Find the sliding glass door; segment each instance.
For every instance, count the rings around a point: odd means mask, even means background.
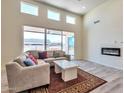
[[[74,57],[74,33],[70,32],[65,32],[64,30],[63,35],[63,51],[67,52],[65,53],[71,55],[72,60]]]

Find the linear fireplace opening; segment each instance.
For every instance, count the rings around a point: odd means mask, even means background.
[[[104,55],[116,56],[120,56],[120,48],[111,48],[103,47],[105,48],[101,48],[101,54]]]

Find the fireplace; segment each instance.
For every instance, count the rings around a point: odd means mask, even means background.
[[[101,48],[101,54],[104,55],[116,56],[120,56],[120,48]]]

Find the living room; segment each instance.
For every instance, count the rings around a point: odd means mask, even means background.
[[[86,91],[93,93],[99,93],[100,89],[105,90],[101,93],[122,93],[122,83],[123,77],[122,79],[123,62],[122,58],[123,32],[123,25],[122,27],[123,22],[122,18],[123,14],[122,15],[123,6],[122,4],[123,0],[73,0],[67,1],[61,0],[60,2],[56,0],[48,1],[50,0],[2,0],[2,15],[1,44],[1,69],[3,77],[2,79],[2,85],[3,93],[8,93],[7,77],[6,76],[6,65],[11,61],[26,51],[31,50],[40,50],[34,43],[38,41],[33,42],[32,46],[28,46],[30,42],[26,42],[27,38],[34,38],[40,41],[44,40],[42,44],[38,42],[39,45],[42,46],[41,51],[50,50],[55,50],[53,49],[61,50],[71,57],[69,60],[74,61],[80,68],[89,73],[95,75],[100,78],[106,81],[105,83],[97,88]],[[32,11],[28,10],[28,6],[31,6]],[[114,88],[118,85],[120,85],[116,88]],[[116,91],[110,91],[114,89]],[[86,93],[85,91],[80,93]],[[22,7],[26,4],[27,6]],[[20,90],[16,92],[21,92]],[[43,37],[41,34],[42,31]],[[52,93],[51,91],[48,93]],[[42,93],[46,93],[48,92],[44,92]],[[3,79],[5,77],[6,79]],[[59,92],[54,92],[57,93]]]

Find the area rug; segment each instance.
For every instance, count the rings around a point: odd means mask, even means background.
[[[47,88],[44,86],[29,90],[30,93],[87,93],[103,84],[107,82],[106,81],[89,73],[87,73],[87,72],[80,69],[78,69],[78,78],[76,79],[71,80],[67,82],[64,82],[61,78],[61,74],[56,74],[53,67],[52,69],[51,67],[50,78],[50,84],[48,88]]]

